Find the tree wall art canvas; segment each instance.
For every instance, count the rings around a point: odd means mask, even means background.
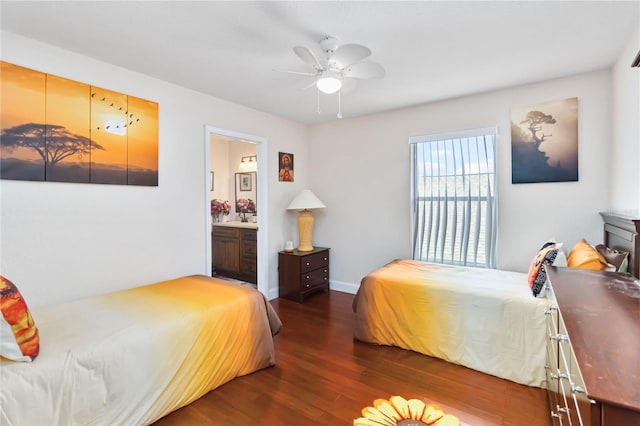
[[[578,181],[578,98],[570,98],[519,108],[513,109],[511,113],[512,176],[512,183],[562,182],[571,181]]]
[[[158,186],[158,103],[119,93],[1,61],[0,114],[1,131],[0,138],[0,179],[133,185]]]

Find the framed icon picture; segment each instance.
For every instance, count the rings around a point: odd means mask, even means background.
[[[290,153],[285,153],[279,152],[279,181],[286,182],[294,182],[294,155]]]

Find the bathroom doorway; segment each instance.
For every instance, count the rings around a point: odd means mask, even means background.
[[[266,175],[266,139],[260,137],[212,127],[206,125],[205,138],[205,166],[207,181],[206,205],[207,205],[206,248],[207,270],[220,277],[254,284],[266,297],[268,293],[267,233],[268,213]],[[227,202],[229,214],[212,215],[210,211],[212,198],[216,205]]]

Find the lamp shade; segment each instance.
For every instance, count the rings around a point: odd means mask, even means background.
[[[324,208],[326,207],[309,189],[305,189],[294,198],[287,208],[287,210],[307,210]]]

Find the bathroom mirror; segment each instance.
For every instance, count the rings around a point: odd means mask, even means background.
[[[247,213],[257,213],[257,191],[256,172],[244,172],[240,173],[235,173],[235,198],[236,206],[239,199],[249,199],[253,201],[255,208],[253,211],[248,211]]]

